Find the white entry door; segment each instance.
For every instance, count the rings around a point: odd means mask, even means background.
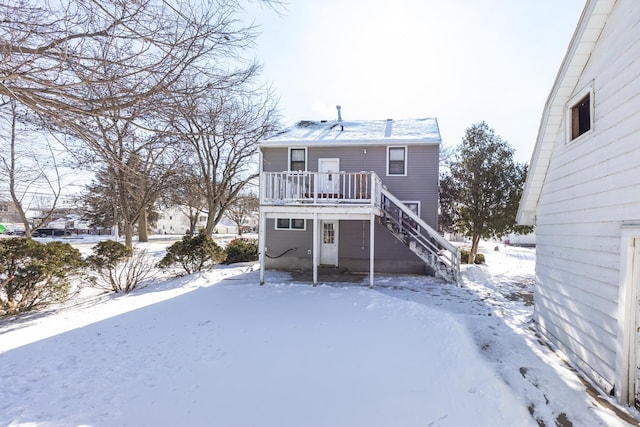
[[[340,177],[339,173],[340,166],[340,162],[339,158],[320,158],[318,161],[319,180],[318,181],[318,193],[322,194],[322,197],[329,198],[339,197],[340,187]]]
[[[327,265],[338,266],[338,220],[332,221],[321,221],[320,224],[321,239],[320,260],[320,264]]]

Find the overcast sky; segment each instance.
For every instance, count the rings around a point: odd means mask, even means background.
[[[534,146],[542,110],[586,0],[290,0],[281,15],[254,3],[246,12],[262,29],[256,48],[257,59],[264,65],[263,79],[271,83],[280,99],[279,104],[285,126],[300,120],[337,119],[335,105],[341,104],[343,119],[371,119],[437,117],[444,144],[454,145],[460,142],[467,127],[484,120],[516,150],[516,161],[529,163]]]

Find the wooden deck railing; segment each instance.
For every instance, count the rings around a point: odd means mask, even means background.
[[[263,172],[261,178],[261,193],[260,200],[261,204],[355,204],[380,206],[381,196],[381,179],[373,172],[333,172],[329,173],[313,172]]]

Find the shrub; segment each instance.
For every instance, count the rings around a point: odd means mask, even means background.
[[[158,265],[161,268],[168,268],[177,265],[183,268],[187,274],[202,270],[206,267],[214,265],[225,261],[226,257],[225,251],[219,246],[215,242],[211,237],[201,232],[197,236],[185,235],[181,241],[176,242],[169,247],[166,254]]]
[[[98,243],[93,249],[93,255],[89,256],[86,261],[90,267],[102,270],[108,270],[112,269],[127,258],[132,254],[132,250],[123,244],[112,240],[106,240]]]
[[[128,293],[138,288],[141,283],[148,278],[152,277],[154,266],[153,262],[144,250],[138,250],[134,251],[123,244],[112,240],[107,240],[99,243],[93,248],[93,254],[87,258],[86,263],[92,269],[88,274],[89,280],[94,286],[112,291],[118,293]]]
[[[83,264],[80,252],[69,244],[55,241],[44,244],[23,238],[0,239],[0,314],[14,314],[42,308],[53,303],[63,301],[67,298],[69,289],[69,276],[76,272]]]
[[[460,248],[458,249],[460,256],[460,260],[462,264],[464,264],[468,263],[469,251],[466,249]]]
[[[253,240],[235,239],[229,243],[225,249],[227,256],[225,264],[230,264],[239,262],[256,261],[258,258],[258,248],[257,241]]]
[[[462,264],[468,263],[469,254],[469,250],[461,248],[459,250],[461,261]],[[474,258],[474,264],[484,264],[485,262],[485,257],[482,253],[477,253]]]

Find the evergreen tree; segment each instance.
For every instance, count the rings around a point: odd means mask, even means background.
[[[453,158],[448,165],[448,172],[442,175],[440,193],[441,215],[442,225],[471,238],[472,244],[469,256],[469,263],[473,261],[477,252],[480,239],[500,237],[513,231],[524,232],[531,231],[531,227],[518,227],[516,221],[516,215],[527,172],[527,165],[514,162],[513,156],[514,152],[507,142],[502,140],[484,121],[473,125],[465,131],[465,135]]]

